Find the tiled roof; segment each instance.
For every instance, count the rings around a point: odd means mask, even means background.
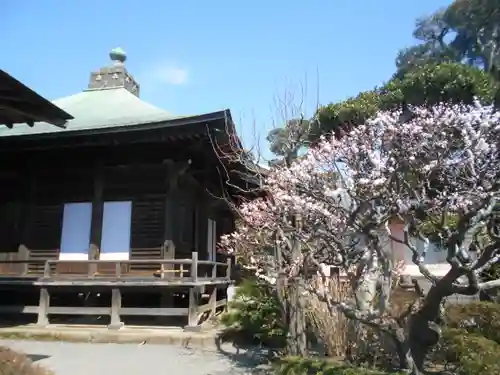
[[[173,115],[142,100],[123,87],[93,90],[87,90],[80,93],[52,101],[55,105],[72,115],[74,119],[67,122],[65,128],[57,128],[47,123],[36,123],[34,127],[23,124],[15,125],[13,129],[0,129],[0,137],[49,133],[69,132],[79,130],[87,130],[137,125],[170,120],[181,117]]]
[[[0,124],[5,126],[10,129],[16,124],[29,123],[32,127],[36,121],[45,121],[59,127],[64,127],[67,120],[72,119],[72,116],[62,110],[4,71],[0,69]]]

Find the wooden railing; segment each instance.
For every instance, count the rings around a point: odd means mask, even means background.
[[[198,252],[192,252],[192,259],[155,259],[149,260],[145,259],[127,260],[69,260],[47,259],[36,259],[0,260],[0,265],[7,264],[15,272],[4,273],[0,276],[40,276],[44,279],[92,278],[120,279],[155,278],[166,280],[178,280],[194,282],[220,279],[231,280],[231,258],[224,263],[204,260],[198,260]],[[134,272],[132,266],[136,264],[156,265],[159,269],[149,272]],[[39,265],[39,269],[43,268],[43,272],[30,272],[28,265]],[[199,274],[200,267],[208,267],[212,270],[209,275]],[[217,269],[224,269],[224,276],[217,277]],[[16,268],[11,265],[18,265]],[[76,267],[67,267],[72,265]]]

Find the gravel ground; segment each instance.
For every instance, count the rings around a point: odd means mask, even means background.
[[[51,369],[58,375],[160,375],[165,374],[174,375],[236,375],[251,374],[258,364],[260,355],[244,351],[238,352],[233,347],[227,346],[223,347],[222,351],[182,348],[173,346],[157,345],[115,344],[104,344],[22,341],[0,340],[0,345],[10,347],[15,350],[25,353],[36,363]]]

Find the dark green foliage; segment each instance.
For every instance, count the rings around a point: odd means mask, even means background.
[[[498,262],[493,265],[493,266],[486,270],[484,272],[482,276],[484,280],[488,281],[493,280],[499,279],[500,277],[500,262]]]
[[[500,0],[455,0],[446,8],[437,10],[435,13],[417,20],[413,34],[418,44],[400,52],[396,61],[399,74],[403,74],[426,62],[432,61],[437,63],[446,62],[458,62],[480,67],[498,78],[498,68],[500,64],[500,34],[497,29],[500,22]]]
[[[499,359],[500,351],[500,345],[493,341],[479,334],[471,333],[464,329],[452,328],[445,331],[443,337],[444,344],[448,361],[454,364],[455,370],[460,375],[496,375],[500,374],[500,363]]]
[[[333,103],[319,108],[316,114],[316,120],[313,124],[310,136],[312,142],[321,135],[333,132],[338,136],[355,126],[361,124],[381,110],[400,108],[404,105],[431,105],[442,102],[463,103],[472,103],[474,96],[486,104],[492,104],[499,96],[500,86],[490,75],[479,69],[471,66],[455,63],[429,64],[420,66],[408,72],[401,78],[394,78],[381,87],[373,90],[361,93],[355,97],[339,103]]]
[[[500,362],[498,358],[500,354],[500,305],[494,303],[476,302],[474,303],[459,305],[452,305],[447,309],[446,318],[447,327],[443,333],[443,339],[442,346],[445,358],[454,368],[458,375],[496,375],[500,374]]]
[[[404,374],[401,372],[388,372],[379,370],[363,368],[348,365],[337,362],[320,359],[293,357],[289,357],[280,360],[275,364],[276,375],[391,375]]]
[[[469,333],[481,335],[488,339],[500,344],[500,304],[485,302],[475,302],[467,304],[450,306],[447,311],[446,318],[447,326],[451,328],[464,329]],[[475,323],[472,325],[467,323]]]
[[[297,157],[301,147],[305,145],[307,140],[307,135],[309,127],[309,121],[301,118],[288,120],[284,127],[280,128],[275,128],[270,131],[265,139],[269,142],[270,151],[275,155],[281,157],[289,157],[293,159]]]
[[[312,142],[320,136],[333,131],[338,137],[342,136],[344,131],[347,131],[353,127],[364,122],[369,118],[375,115],[381,105],[379,91],[375,90],[363,92],[354,98],[350,98],[343,102],[337,103],[333,103],[320,107],[316,114],[316,121],[313,122],[310,135]]]
[[[493,265],[482,272],[480,276],[483,281],[490,281],[500,279],[500,260],[493,264]],[[489,290],[481,291],[479,295],[481,301],[490,301],[500,303],[500,288],[494,288]]]
[[[438,10],[432,15],[417,20],[413,34],[418,43],[401,51],[396,59],[397,71],[393,78],[383,86],[360,94],[343,102],[325,105],[317,111],[310,136],[311,141],[317,140],[319,136],[332,132],[341,137],[345,131],[364,122],[380,110],[386,110],[408,104],[418,105],[445,102],[456,102],[470,103],[475,96],[481,99],[484,103],[500,105],[500,0],[455,0],[449,7]]]
[[[284,347],[286,338],[286,322],[276,295],[274,288],[267,283],[253,279],[246,279],[239,286],[234,301],[230,302],[229,311],[222,316],[222,322],[232,334],[237,334],[241,337],[245,338],[249,341],[273,348],[279,348]]]
[[[454,63],[442,63],[440,64],[430,63],[411,70],[400,79],[391,80],[384,86],[384,90],[387,91],[384,106],[389,107],[393,105],[398,105],[404,97],[405,103],[415,105],[434,104],[443,102],[462,103],[472,103],[474,97],[480,98],[484,103],[489,104],[493,103],[496,94],[499,88],[498,83],[488,74],[481,70],[471,66]]]

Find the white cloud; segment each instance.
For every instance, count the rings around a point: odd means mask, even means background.
[[[180,67],[176,65],[170,64],[166,64],[157,67],[151,71],[151,78],[158,81],[158,82],[170,85],[182,85],[187,83],[189,76],[189,72],[187,68]]]

